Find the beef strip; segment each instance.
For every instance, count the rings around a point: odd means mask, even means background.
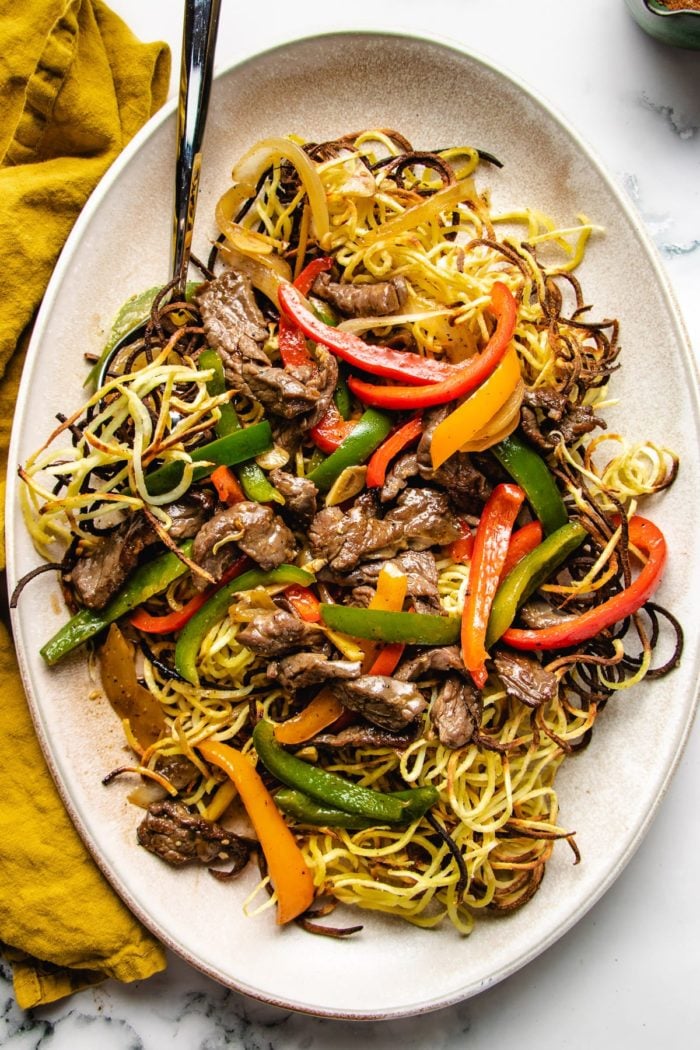
[[[273,659],[300,649],[317,649],[325,645],[326,637],[324,633],[317,625],[305,622],[292,613],[282,609],[274,611],[264,612],[256,616],[242,629],[238,631],[237,640],[256,654]]]
[[[317,511],[317,503],[318,491],[314,483],[307,478],[299,477],[278,468],[270,471],[269,476],[270,481],[284,497],[286,502],[281,512],[289,521],[292,526],[304,529],[308,527]]]
[[[159,541],[147,518],[141,512],[132,515],[107,535],[100,538],[95,547],[78,559],[70,572],[69,577],[81,605],[93,610],[101,610],[120,589],[136,565],[143,550],[150,545]]]
[[[489,497],[492,489],[491,483],[474,464],[469,454],[457,452],[436,470],[432,466],[430,448],[435,429],[450,411],[449,406],[441,406],[424,415],[424,430],[416,452],[419,475],[427,481],[434,481],[446,490],[455,506],[471,513],[480,514],[486,501]]]
[[[598,427],[606,428],[606,422],[595,416],[591,406],[574,404],[561,392],[549,389],[525,390],[521,412],[521,425],[524,432],[531,442],[544,451],[549,451],[558,444],[560,435],[567,445]]]
[[[415,731],[411,729],[395,733],[377,726],[366,723],[359,723],[345,728],[337,733],[321,733],[312,738],[310,743],[316,746],[337,749],[348,747],[363,748],[368,747],[394,748],[398,750],[404,750],[415,738]]]
[[[182,803],[167,800],[152,803],[137,830],[137,837],[140,845],[173,865],[179,867],[195,861],[203,864],[222,863],[233,864],[236,872],[246,866],[249,855],[249,847],[245,841],[215,822],[210,822],[189,811]]]
[[[435,648],[426,648],[417,655],[403,661],[395,672],[394,677],[403,681],[414,681],[436,673],[457,671],[465,675],[466,671],[458,645]]]
[[[361,714],[369,721],[391,731],[399,731],[416,720],[426,707],[426,700],[417,688],[410,683],[401,682],[392,677],[377,675],[363,675],[354,680],[339,682],[334,685],[334,693],[346,708]]]
[[[404,278],[400,276],[384,281],[356,285],[334,282],[329,273],[321,273],[314,282],[311,292],[332,305],[342,313],[351,317],[363,317],[384,316],[399,313],[408,299],[408,287]]]
[[[428,488],[407,488],[398,498],[395,506],[386,514],[384,522],[401,523],[405,529],[406,545],[413,550],[423,550],[435,545],[446,545],[460,537],[461,533],[447,495],[442,492]]]
[[[163,508],[171,518],[171,524],[168,531],[170,536],[173,540],[179,541],[194,537],[211,515],[216,501],[213,493],[205,489],[201,489],[189,493],[178,501]]]
[[[292,558],[295,552],[294,536],[281,519],[268,507],[252,501],[242,501],[215,514],[200,530],[195,539],[192,553],[194,561],[218,580],[243,551],[256,561],[263,570],[269,570]],[[206,582],[196,579],[195,586],[205,586]]]
[[[398,458],[387,473],[379,498],[382,503],[392,502],[406,486],[409,478],[414,477],[419,474],[418,460],[416,452],[410,452]]]
[[[241,374],[250,392],[269,412],[286,420],[295,419],[302,430],[306,430],[314,426],[326,412],[337,386],[338,366],[335,357],[321,346],[317,346],[314,351],[314,362],[307,365],[276,367],[271,365],[263,366],[253,362],[247,362],[242,365]]]
[[[314,557],[325,558],[333,571],[342,572],[354,567],[359,561],[371,556],[392,557],[403,544],[405,531],[401,523],[386,522],[374,517],[374,500],[366,500],[364,493],[347,513],[337,506],[325,508],[314,517],[309,530],[309,541]]]
[[[184,755],[174,755],[170,756],[160,755],[156,758],[155,765],[156,771],[166,777],[177,791],[182,791],[194,782],[199,777],[200,772],[193,762]]]
[[[407,595],[412,601],[418,613],[442,611],[438,591],[438,574],[434,556],[430,551],[401,551],[393,558],[388,561],[370,561],[362,563],[343,577],[339,577],[334,581],[353,588],[350,599],[353,605],[367,606],[375,593],[378,576],[384,566],[392,566],[407,577]]]
[[[457,675],[451,674],[442,686],[431,706],[430,719],[441,743],[451,749],[462,747],[474,737],[480,725],[482,705],[481,694],[469,683]]]
[[[316,515],[309,530],[309,540],[314,556],[326,559],[331,571],[341,573],[353,568],[360,562],[369,558],[394,558],[398,552],[407,548],[418,551],[452,542],[460,533],[448,500],[444,494],[428,488],[422,489],[407,489],[399,498],[395,507],[382,519],[376,517],[376,506],[370,493],[363,493],[347,513],[338,507],[326,508]]]
[[[545,669],[535,657],[506,650],[499,650],[493,657],[494,665],[508,695],[531,707],[536,707],[556,697],[558,689],[558,679],[554,673]]]
[[[203,325],[209,344],[218,350],[222,358],[226,379],[230,386],[248,395],[250,391],[242,373],[244,363],[252,363],[262,367],[270,366],[271,362],[263,347],[269,331],[263,316],[255,300],[252,285],[248,277],[228,269],[216,278],[201,285],[194,298],[202,317]]]
[[[267,670],[268,676],[278,682],[285,693],[289,694],[312,685],[316,685],[331,681],[356,679],[361,675],[362,661],[330,660],[323,653],[300,652],[269,663]]]

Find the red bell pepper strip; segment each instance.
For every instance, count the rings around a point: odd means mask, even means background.
[[[306,336],[324,345],[336,355],[355,367],[372,374],[415,384],[436,383],[453,375],[460,367],[449,363],[422,357],[417,354],[366,343],[353,333],[327,325],[320,321],[307,306],[303,296],[296,287],[289,284],[282,284],[279,289],[278,298],[281,313],[295,323]]]
[[[402,657],[405,647],[404,643],[388,643],[381,648],[367,673],[371,675],[391,676],[396,668]]]
[[[462,651],[464,663],[478,688],[483,688],[487,678],[485,641],[491,607],[497,590],[500,576],[507,553],[513,525],[525,497],[524,491],[517,486],[510,484],[500,484],[493,491],[483,510],[476,533],[470,573],[469,588],[463,611],[461,630]]]
[[[447,547],[447,554],[451,561],[458,564],[468,564],[472,558],[474,546],[474,535],[469,524],[464,520],[460,520],[459,524],[461,536]]]
[[[516,565],[528,554],[543,542],[543,528],[539,521],[533,520],[522,527],[512,534],[505,561],[500,576],[501,582]]]
[[[315,623],[320,622],[321,618],[319,600],[310,589],[298,584],[292,584],[285,589],[284,594],[299,616],[304,622]]]
[[[209,477],[217,492],[220,501],[229,505],[233,505],[239,502],[245,501],[246,497],[233,472],[227,466],[223,465],[216,468]]]
[[[628,522],[629,542],[648,557],[635,580],[622,591],[598,606],[591,608],[576,618],[551,627],[539,629],[523,629],[509,628],[503,635],[504,643],[518,650],[538,651],[571,647],[592,638],[604,629],[622,621],[637,611],[652,595],[660,583],[667,557],[667,545],[662,532],[649,520],[640,516],[633,516]]]
[[[485,348],[478,354],[457,366],[451,366],[451,374],[440,381],[424,386],[378,386],[353,377],[348,378],[348,384],[353,393],[365,404],[399,410],[409,410],[439,405],[463,397],[484,382],[502,360],[512,339],[517,319],[517,303],[509,290],[502,282],[496,282],[493,287],[489,309],[496,316],[497,324]],[[408,378],[404,373],[404,381]]]
[[[344,420],[334,402],[331,402],[320,422],[310,429],[309,434],[314,443],[321,451],[329,454],[337,450],[355,428],[356,421],[348,421]]]
[[[366,486],[370,488],[383,486],[389,464],[404,448],[419,437],[422,432],[422,421],[420,415],[414,417],[393,432],[389,436],[372,455],[369,461],[366,478]]]
[[[137,609],[130,617],[131,624],[139,630],[151,634],[163,634],[170,633],[180,630],[217,590],[243,572],[248,562],[247,556],[242,556],[224,573],[220,581],[215,585],[196,595],[180,609],[163,615],[151,615],[142,608]]]
[[[299,326],[280,313],[278,332],[280,355],[285,366],[295,366],[313,364],[313,359],[308,350],[304,333]],[[294,282],[294,286],[303,294],[307,294],[319,273],[329,270],[332,264],[332,259],[325,257],[313,260],[302,270]]]

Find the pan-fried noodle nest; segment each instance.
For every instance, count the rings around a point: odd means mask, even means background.
[[[514,338],[524,381],[508,425],[517,424],[522,397],[541,390],[563,394],[570,408],[596,409],[605,404],[609,377],[618,366],[618,323],[612,319],[592,320],[575,271],[596,228],[583,214],[565,228],[532,208],[494,214],[480,166],[495,160],[470,147],[418,152],[398,133],[382,128],[315,145],[291,138],[271,138],[254,145],[233,168],[233,182],[215,208],[220,236],[208,264],[211,271],[222,261],[249,275],[255,288],[275,304],[277,285],[296,276],[311,257],[330,254],[342,281],[360,284],[401,276],[408,284],[409,298],[399,317],[351,318],[340,325],[373,340],[458,362],[471,356],[489,337],[488,306],[495,281],[504,282],[521,304]],[[407,785],[432,785],[441,797],[431,814],[405,828],[380,827],[354,832],[296,825],[295,830],[320,892],[342,902],[393,914],[423,927],[434,927],[446,918],[461,932],[468,933],[479,910],[510,912],[535,893],[557,839],[566,839],[578,857],[572,833],[561,824],[554,780],[563,758],[587,745],[599,710],[613,692],[648,674],[663,611],[648,605],[647,617],[636,616],[637,655],[612,631],[549,665],[559,679],[558,697],[533,708],[507,695],[495,673],[485,688],[482,722],[476,740],[454,751],[438,743],[427,713],[416,737],[403,751],[387,748],[347,748],[330,756],[311,744],[299,752],[365,785],[390,790]],[[215,425],[222,399],[207,394],[207,373],[196,365],[205,338],[193,304],[160,305],[147,335],[152,352],[143,366],[108,380],[24,467],[28,524],[38,548],[48,556],[54,543],[93,543],[94,523],[111,510],[147,507],[168,527],[162,507],[181,493],[172,491],[156,501],[148,496],[142,475],[151,458],[165,453],[188,460],[188,446]],[[140,758],[143,769],[154,769],[157,757],[185,754],[203,774],[183,801],[213,820],[231,800],[231,789],[201,761],[194,746],[210,736],[251,750],[251,724],[262,715],[279,722],[293,712],[293,705],[265,676],[264,663],[236,640],[247,609],[241,597],[226,620],[210,630],[198,658],[201,688],[170,675],[172,640],[147,641],[143,679],[163,706],[170,732]],[[633,513],[639,500],[670,485],[678,465],[673,453],[650,442],[630,444],[617,434],[566,441],[550,426],[547,451],[568,505],[589,529],[589,539],[563,572],[545,588],[554,604],[574,613],[618,591],[630,569],[625,532],[612,522],[614,512]],[[460,614],[468,587],[469,567],[443,558],[438,562],[440,599],[445,612]],[[188,597],[180,580],[149,606],[155,613],[180,607]],[[261,408],[238,397],[235,403],[244,422],[259,418]],[[595,464],[604,441],[616,450],[603,466]],[[271,312],[267,350],[276,353],[276,322]],[[295,463],[302,473],[308,452]],[[128,480],[133,496],[122,496]]]

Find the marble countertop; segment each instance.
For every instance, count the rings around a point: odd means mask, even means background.
[[[696,724],[667,795],[642,845],[608,893],[571,931],[531,964],[500,984],[461,1004],[419,1018],[372,1023],[342,1023],[284,1012],[220,987],[173,956],[166,973],[128,988],[110,982],[50,1007],[22,1013],[13,1001],[10,981],[0,977],[0,1044],[8,1050],[102,1050],[260,1048],[279,1050],[348,1050],[360,1039],[368,1050],[490,1048],[516,1043],[523,1050],[553,1042],[561,1050],[634,1045],[638,1049],[680,1046],[697,1028],[697,989],[700,985],[700,909],[696,884],[700,861],[700,840],[695,825],[696,801],[700,796],[700,726]],[[669,276],[697,354],[700,348],[700,52],[669,49],[645,36],[631,20],[622,0],[387,0],[356,0],[345,8],[319,0],[293,4],[271,0],[258,12],[224,0],[217,56],[217,68],[284,40],[334,29],[393,29],[455,41],[513,73],[549,101],[592,147],[638,213],[651,236]],[[180,3],[168,0],[111,0],[111,4],[143,39],[167,38],[178,64]]]

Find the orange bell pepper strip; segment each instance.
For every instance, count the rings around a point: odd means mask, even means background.
[[[493,491],[482,513],[476,533],[470,573],[469,588],[463,610],[461,629],[462,654],[465,665],[478,688],[483,688],[487,678],[485,641],[491,607],[497,590],[500,576],[506,558],[514,522],[525,498],[525,492],[517,486],[510,484],[499,484]]]
[[[407,590],[407,576],[389,564],[381,569],[378,577],[376,590],[369,604],[369,609],[392,612],[397,612],[402,610]],[[367,642],[361,645],[365,652],[362,671],[364,675],[370,672],[381,651],[382,647],[372,642]]]
[[[138,608],[130,617],[130,623],[139,630],[151,634],[164,634],[176,632],[183,628],[194,615],[209,599],[214,593],[243,572],[247,565],[249,560],[247,556],[242,556],[224,573],[218,583],[197,594],[180,609],[161,615],[152,615],[142,608]]]
[[[433,469],[437,469],[466,443],[483,429],[509,399],[521,378],[519,359],[514,347],[510,346],[502,359],[490,376],[479,387],[442,421],[435,427],[430,448]]]
[[[372,455],[369,461],[365,482],[368,488],[379,487],[383,486],[389,464],[405,447],[420,437],[422,430],[422,420],[420,415],[414,417],[393,432],[389,436]]]
[[[229,505],[233,505],[246,500],[246,497],[237,479],[232,471],[227,466],[223,465],[218,467],[211,473],[210,478],[216,490],[220,501]]]
[[[513,568],[528,554],[543,542],[543,529],[541,523],[537,520],[533,520],[522,527],[512,534],[504,564],[500,576],[500,581],[504,580]]]
[[[296,918],[309,908],[315,895],[313,877],[293,835],[249,757],[237,749],[218,741],[202,741],[197,747],[205,760],[222,769],[233,781],[258,837],[267,865],[271,881],[277,895],[277,923],[282,926]]]
[[[281,743],[288,745],[294,745],[303,743],[335,722],[346,711],[340,700],[335,696],[330,687],[325,687],[298,714],[275,726],[274,734],[276,739]]]
[[[637,611],[652,595],[661,581],[667,558],[667,546],[663,533],[649,520],[640,516],[634,516],[628,521],[629,540],[631,545],[648,557],[637,577],[624,589],[598,606],[594,606],[578,616],[551,627],[539,629],[524,629],[510,628],[502,635],[504,643],[518,650],[537,651],[570,647],[592,638],[604,629],[622,621]]]
[[[496,327],[484,349],[461,364],[453,367],[448,377],[437,382],[421,386],[378,386],[353,377],[348,378],[348,385],[358,399],[371,406],[407,411],[442,404],[463,397],[479,386],[488,378],[505,355],[513,336],[517,319],[517,303],[508,288],[501,282],[496,282],[493,287],[489,309],[497,318]]]
[[[319,600],[309,588],[298,584],[292,584],[285,589],[284,594],[302,620],[311,623],[318,623],[321,619]]]
[[[314,361],[307,347],[305,334],[297,324],[282,313],[280,313],[278,329],[278,336],[280,355],[285,366],[313,365]],[[304,295],[308,293],[316,278],[320,273],[329,269],[332,264],[332,259],[325,257],[311,261],[301,272],[294,282],[294,286]]]

